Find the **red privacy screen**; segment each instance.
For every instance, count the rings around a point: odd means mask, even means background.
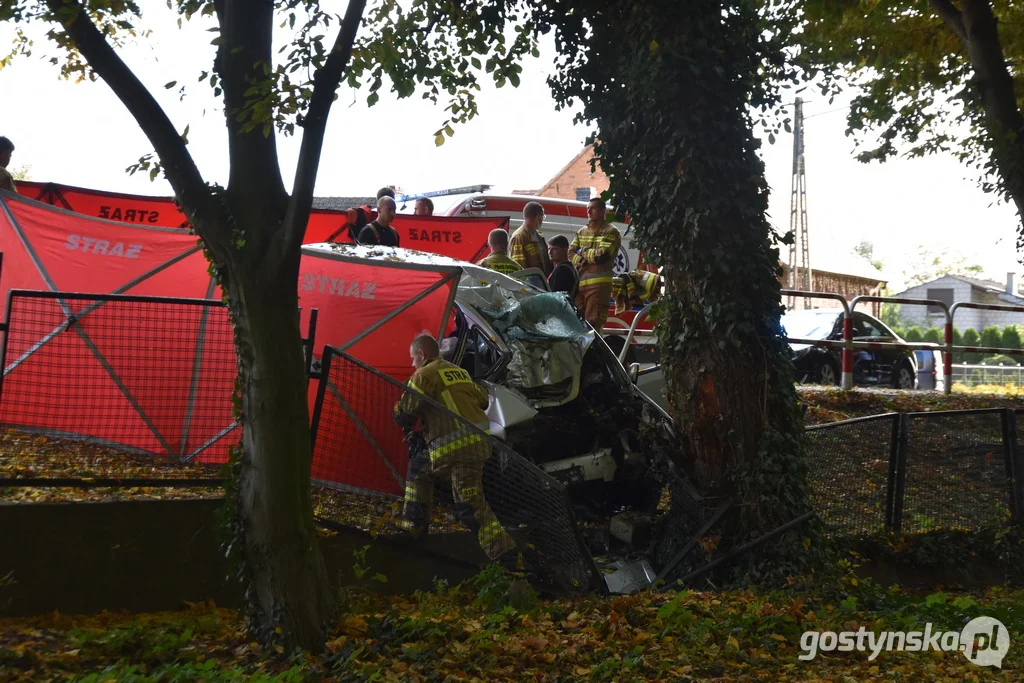
[[[4,253],[0,285],[5,310],[10,299],[10,328],[5,339],[3,391],[0,395],[0,423],[71,436],[86,436],[144,452],[203,461],[224,462],[229,447],[238,442],[231,401],[236,371],[232,330],[218,289],[207,272],[208,265],[195,237],[183,230],[120,224],[73,213],[7,194],[0,194],[0,252]],[[414,335],[425,329],[437,335],[444,326],[461,269],[455,266],[414,266],[396,261],[372,261],[356,256],[361,248],[342,245],[326,251],[303,248],[298,289],[304,327],[313,307],[319,311],[315,348],[330,344],[403,381],[410,373],[408,345]],[[109,294],[134,294],[178,298],[164,301],[113,299]],[[42,290],[38,293],[9,294],[13,290]]]
[[[45,182],[18,181],[17,190],[22,196],[85,215],[139,226],[187,229],[190,223],[171,197],[147,196],[116,193]],[[497,228],[507,229],[507,218],[422,216],[400,214],[395,217],[392,225],[399,231],[401,247],[439,254],[466,261],[477,261],[487,253],[487,237],[490,231]],[[346,224],[348,219],[345,211],[312,209],[303,242],[309,244],[331,241],[349,243],[353,242]]]

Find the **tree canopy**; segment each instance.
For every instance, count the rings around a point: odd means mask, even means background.
[[[1024,75],[1019,68],[1024,54],[1024,6],[1007,0],[963,0],[958,7],[950,0],[911,1],[797,0],[790,4],[804,23],[800,41],[800,62],[813,70],[824,70],[823,92],[833,92],[844,83],[860,88],[848,115],[848,132],[856,136],[860,161],[885,160],[901,153],[913,157],[942,152],[952,154],[975,171],[984,190],[1016,204],[1019,214],[1024,206],[1024,123],[1020,111]]]

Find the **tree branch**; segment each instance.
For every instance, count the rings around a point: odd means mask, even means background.
[[[262,123],[251,130],[243,131],[243,127],[253,113],[248,111],[243,122],[238,118],[243,109],[253,101],[246,91],[270,78],[268,69],[273,65],[272,42],[274,3],[269,0],[216,0],[215,7],[221,28],[220,42],[215,63],[224,94],[226,120],[228,132],[230,168],[228,192],[232,207],[240,225],[257,225],[271,219],[283,219],[287,196],[280,170],[276,145],[276,132],[272,121],[268,119],[269,134],[264,135]],[[249,231],[249,239],[258,248],[262,237]]]
[[[286,254],[300,247],[307,226],[320,159],[327,121],[337,88],[350,60],[352,48],[367,0],[350,0],[338,35],[330,54],[322,67],[314,76],[314,88],[307,114],[303,122],[303,131],[292,194],[285,220],[285,237],[282,245]]]
[[[929,3],[940,17],[956,34],[966,45],[968,42],[968,36],[961,11],[953,4],[951,0],[929,0]]]
[[[172,123],[150,92],[117,54],[88,16],[78,0],[46,0],[50,10],[58,16],[68,15],[63,24],[64,30],[95,72],[102,78],[133,116],[156,150],[168,179],[188,219],[206,241],[216,243],[218,235],[206,233],[213,229],[217,222],[204,223],[200,218],[211,209],[211,195],[184,142]]]

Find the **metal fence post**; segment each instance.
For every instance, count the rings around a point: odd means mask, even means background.
[[[1016,409],[1007,408],[1002,411],[1003,442],[1005,463],[1010,496],[1010,508],[1014,524],[1022,524],[1021,514],[1023,501],[1022,494],[1022,484],[1020,477],[1022,470],[1017,444],[1017,426]]]
[[[306,358],[306,363],[307,385],[309,379],[313,376],[312,371],[312,366],[314,358],[315,340],[316,329],[318,317],[318,309],[313,307],[310,311],[310,317],[308,322],[307,335],[304,343]]]
[[[842,384],[842,389],[850,391],[853,387],[853,319],[851,311],[848,309],[844,311],[843,332],[842,368],[841,372]]]
[[[312,457],[315,453],[316,440],[318,435],[318,428],[321,417],[323,404],[328,383],[331,359],[333,352],[333,348],[328,345],[324,349],[322,356],[321,367],[317,382],[319,382],[313,412],[311,418],[311,468],[312,466]]]
[[[953,328],[952,317],[947,319],[944,330],[944,352],[943,356],[944,384],[943,390],[945,395],[950,395],[953,382],[952,368],[953,358]]]
[[[2,392],[6,370],[6,358],[10,331],[11,311],[13,299],[13,289],[7,297],[4,321],[2,325],[3,329],[3,338],[0,344],[0,402],[2,402]]]
[[[909,418],[906,414],[901,413],[893,420],[888,481],[886,496],[886,526],[888,532],[898,534],[902,532],[902,519],[909,440],[908,432]]]

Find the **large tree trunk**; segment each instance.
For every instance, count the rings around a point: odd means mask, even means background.
[[[1024,120],[1018,107],[1013,80],[1008,68],[999,37],[998,23],[989,0],[962,0],[962,10],[957,9],[950,0],[930,0],[932,6],[943,20],[960,38],[965,47],[974,72],[973,85],[979,97],[994,148],[993,155],[1006,192],[1015,204],[1020,217],[1024,220]]]
[[[238,480],[238,513],[244,535],[249,587],[248,600],[256,636],[265,643],[283,639],[285,647],[321,648],[335,601],[319,548],[314,525],[310,489],[311,444],[305,370],[301,345],[296,281],[298,254],[281,268],[268,269],[266,263],[250,263],[230,269],[229,302],[235,318],[237,351],[239,356],[243,419],[243,452]],[[237,258],[251,260],[253,251],[240,251]],[[281,627],[282,636],[275,636],[274,628]]]
[[[587,16],[587,25],[567,26],[556,39],[571,67],[555,80],[558,95],[583,99],[586,117],[599,123],[595,152],[611,182],[612,199],[621,199],[632,218],[634,244],[645,250],[645,260],[665,268],[666,290],[659,312],[658,339],[673,416],[678,426],[681,462],[713,510],[731,498],[731,513],[710,533],[722,536],[718,551],[727,551],[807,513],[810,507],[801,418],[793,384],[793,367],[778,323],[781,312],[778,250],[766,215],[768,190],[752,129],[750,107],[774,102],[765,88],[765,69],[784,60],[778,46],[767,45],[757,3],[747,0],[651,0],[645,3],[611,0],[598,3],[566,0],[572,10],[561,17]],[[677,493],[657,556],[666,560],[677,553],[702,523],[683,490]],[[802,546],[789,534],[743,559],[757,565],[773,561],[773,578],[806,568]]]

